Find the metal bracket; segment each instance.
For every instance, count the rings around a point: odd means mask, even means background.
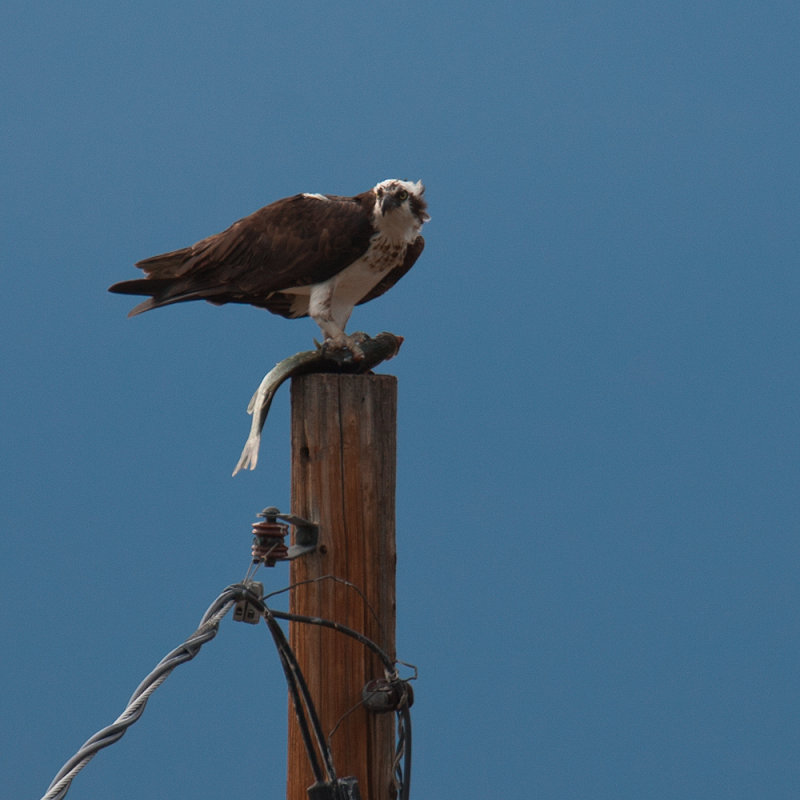
[[[319,534],[319,525],[292,514],[282,514],[278,512],[274,515],[276,519],[280,519],[289,524],[294,526],[294,543],[288,549],[286,560],[292,560],[300,556],[315,550],[318,544]]]

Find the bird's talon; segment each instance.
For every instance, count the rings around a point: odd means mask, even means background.
[[[341,363],[350,362],[358,362],[364,359],[365,355],[363,350],[361,344],[370,338],[365,334],[349,336],[345,335],[325,339],[325,340],[319,348],[324,356],[332,359]]]

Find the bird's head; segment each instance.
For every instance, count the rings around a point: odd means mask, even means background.
[[[394,179],[388,179],[377,184],[374,189],[376,199],[374,211],[376,226],[389,235],[395,235],[402,231],[403,237],[410,241],[416,238],[422,225],[430,219],[424,197],[425,188],[421,181],[414,182]]]

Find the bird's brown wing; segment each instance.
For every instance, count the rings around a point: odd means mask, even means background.
[[[114,284],[109,290],[118,293],[152,295],[149,299],[132,310],[131,315],[164,305],[196,299],[205,299],[215,303],[238,302],[267,307],[269,293],[326,280],[348,266],[366,251],[373,231],[370,216],[368,193],[351,198],[332,197],[327,199],[298,195],[278,201],[233,224],[226,230],[198,242],[191,247],[148,258],[135,264],[147,273],[147,278]]]

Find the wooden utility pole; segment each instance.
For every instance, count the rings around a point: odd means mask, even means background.
[[[319,524],[319,549],[292,562],[291,581],[297,583],[328,575],[351,582],[365,595],[366,602],[354,588],[329,579],[304,584],[291,592],[290,612],[333,620],[365,634],[395,658],[395,495],[397,382],[394,376],[372,375],[312,374],[291,379],[292,470],[292,512]],[[330,741],[337,777],[356,776],[363,800],[390,800],[394,741],[394,714],[374,714],[359,705],[365,683],[385,676],[381,661],[357,641],[334,630],[293,622],[290,627],[290,640],[308,684],[326,734],[336,728]],[[294,713],[290,707],[287,800],[307,800],[307,788],[314,782]]]

